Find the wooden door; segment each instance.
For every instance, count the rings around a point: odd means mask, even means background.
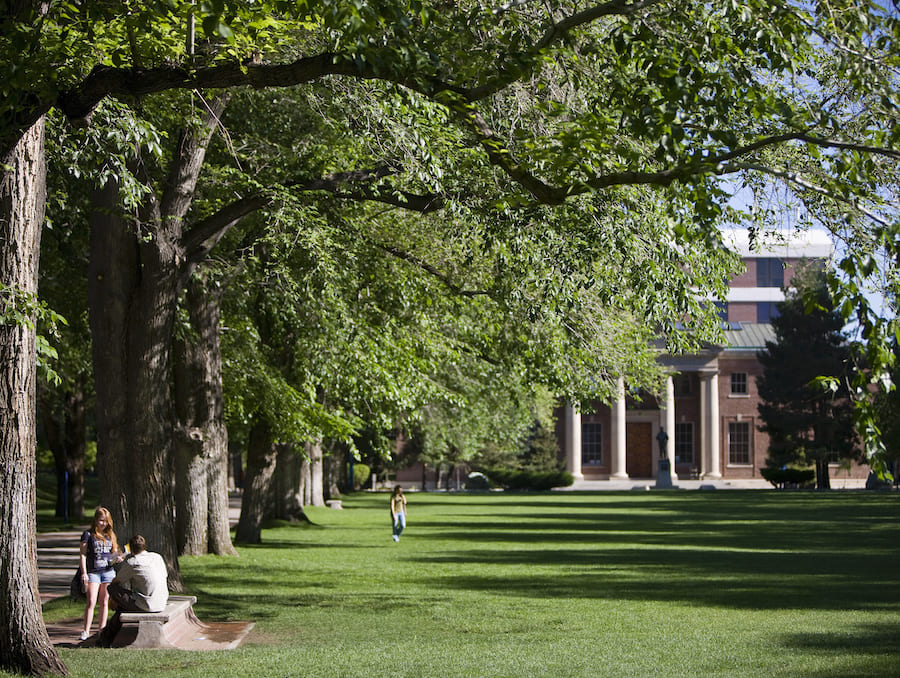
[[[652,478],[652,424],[647,422],[626,423],[626,471],[630,478]]]

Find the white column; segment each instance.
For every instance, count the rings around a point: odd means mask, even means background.
[[[627,479],[628,475],[626,471],[626,407],[624,379],[620,376],[617,380],[617,396],[613,408],[613,427],[611,465],[611,479]]]
[[[699,455],[698,476],[702,478],[706,473],[708,466],[707,460],[708,456],[709,423],[707,384],[707,375],[701,371],[699,374],[700,388],[700,400],[699,445]]]
[[[708,385],[709,384],[707,401],[708,407],[709,441],[708,439],[709,459],[708,472],[704,474],[703,478],[716,479],[721,478],[719,457],[720,453],[719,410],[718,372],[714,372],[709,375]]]
[[[575,480],[584,480],[582,469],[582,445],[581,432],[582,422],[581,413],[572,404],[565,406],[565,423],[566,445],[565,453],[566,463],[566,470],[571,473]]]
[[[671,375],[667,375],[666,380],[665,405],[665,426],[668,437],[666,450],[666,454],[669,460],[670,472],[671,478],[673,482],[677,480],[677,475],[675,467],[675,411],[674,382]]]

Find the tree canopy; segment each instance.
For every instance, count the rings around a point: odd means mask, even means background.
[[[110,203],[96,214],[153,227],[131,248],[159,266],[137,278],[148,296],[150,280],[162,281],[167,307],[185,273],[205,259],[238,220],[260,211],[275,220],[306,214],[317,235],[359,257],[357,273],[373,261],[385,269],[368,288],[386,296],[361,308],[403,314],[404,294],[386,290],[387,276],[408,277],[416,302],[438,301],[435,311],[413,319],[465,363],[475,346],[511,371],[556,378],[560,393],[585,396],[609,387],[611,375],[650,372],[636,341],[642,330],[658,331],[675,350],[717,333],[714,314],[703,302],[722,293],[735,260],[722,249],[717,227],[747,220],[764,228],[774,213],[743,214],[728,201],[742,187],[757,196],[775,186],[787,186],[789,199],[845,243],[830,279],[842,318],[855,318],[868,370],[857,373],[854,396],[866,403],[869,380],[885,383],[896,319],[871,309],[866,290],[876,274],[888,285],[896,285],[898,161],[900,157],[897,84],[900,30],[895,10],[870,1],[839,0],[796,6],[768,0],[638,0],[491,4],[416,0],[212,2],[34,2],[0,5],[0,149],[4,168],[0,192],[4,326],[14,327],[0,357],[26,378],[33,360],[33,339],[21,321],[35,309],[32,269],[18,266],[20,256],[33,257],[44,209],[43,119],[53,110],[109,149],[106,161],[90,172]],[[305,101],[306,128],[317,136],[297,148],[258,140],[254,173],[220,163],[220,191],[161,192],[182,206],[155,222],[123,207],[159,206],[135,173],[135,160],[166,164],[159,110],[173,90],[197,101],[198,125],[185,133],[178,169],[203,153],[225,90],[267,90],[255,100],[260,122],[271,113],[291,133],[293,96]],[[3,474],[16,486],[2,495],[5,524],[21,524],[28,505],[10,500],[34,482],[15,460],[33,458],[33,440],[2,433]],[[33,670],[17,643],[3,649],[12,666]],[[164,355],[148,345],[157,363],[140,376],[159,380],[167,367]],[[168,314],[153,336],[162,345],[175,323]],[[469,332],[467,324],[488,311],[497,321]],[[34,428],[25,397],[18,430]],[[165,417],[162,399],[146,422],[151,428]],[[6,586],[2,611],[22,609]],[[416,218],[375,210],[374,203],[424,216]],[[310,211],[312,194],[329,198],[327,207]],[[27,560],[3,549],[3,562]],[[410,342],[397,326],[390,340]],[[438,321],[453,316],[452,333]],[[113,195],[111,179],[128,191]]]

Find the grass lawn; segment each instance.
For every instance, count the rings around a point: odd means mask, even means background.
[[[195,609],[202,620],[256,620],[247,644],[233,651],[204,653],[85,649],[62,650],[62,657],[75,676],[432,676],[841,676],[900,676],[900,501],[899,493],[734,491],[674,492],[503,494],[409,494],[409,527],[399,543],[391,541],[387,495],[362,493],[344,498],[344,510],[309,509],[314,526],[275,525],[263,532],[264,545],[240,548],[240,558],[193,557],[180,560],[189,591],[200,599]],[[47,607],[47,617],[77,616],[81,606],[58,600]]]

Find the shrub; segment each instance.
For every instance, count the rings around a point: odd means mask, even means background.
[[[355,490],[360,489],[366,482],[369,479],[371,471],[368,465],[361,463],[354,463],[353,468],[352,488]],[[348,465],[348,475],[349,473],[349,463]]]
[[[815,469],[783,468],[762,468],[760,472],[765,479],[779,489],[784,489],[790,487],[803,487],[812,483],[815,478]]]
[[[465,490],[489,490],[491,486],[490,480],[483,474],[479,472],[473,472],[468,475],[465,486]]]
[[[488,473],[489,477],[499,485],[509,490],[521,490],[544,491],[557,487],[570,486],[574,481],[572,474],[566,471],[537,471],[502,469],[496,469]]]

